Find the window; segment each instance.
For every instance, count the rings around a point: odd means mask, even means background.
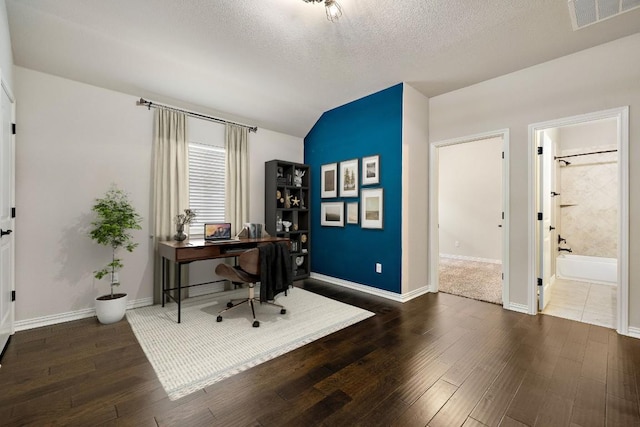
[[[190,227],[189,234],[203,234],[203,224],[207,223],[224,221],[225,217],[225,148],[202,143],[190,142],[189,147],[189,208],[196,210],[196,217]]]

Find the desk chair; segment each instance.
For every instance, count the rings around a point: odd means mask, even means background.
[[[281,305],[267,301],[260,301],[259,297],[255,298],[255,284],[261,280],[260,272],[260,255],[259,248],[255,248],[242,253],[238,258],[238,265],[233,267],[223,263],[219,264],[215,270],[216,274],[225,278],[233,283],[241,283],[248,284],[249,288],[249,293],[248,297],[237,300],[232,300],[227,304],[227,308],[219,312],[216,321],[222,322],[222,314],[243,304],[248,303],[251,307],[253,318],[253,327],[260,327],[260,322],[256,319],[254,302],[275,306],[280,308],[280,314],[286,314],[286,309]]]

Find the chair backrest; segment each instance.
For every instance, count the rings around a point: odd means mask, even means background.
[[[254,248],[246,251],[241,254],[238,258],[238,266],[243,270],[252,275],[260,276],[260,263],[259,248]]]

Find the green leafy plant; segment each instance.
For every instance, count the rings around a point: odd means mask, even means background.
[[[140,222],[142,218],[135,210],[125,192],[112,185],[103,198],[96,199],[92,210],[97,216],[96,220],[91,223],[93,228],[88,235],[98,243],[112,248],[112,261],[103,268],[94,272],[94,277],[99,280],[109,274],[111,275],[111,297],[113,298],[113,289],[120,284],[115,278],[117,271],[123,267],[122,260],[116,256],[118,249],[123,248],[129,252],[133,251],[139,244],[134,242],[130,230],[141,230]]]

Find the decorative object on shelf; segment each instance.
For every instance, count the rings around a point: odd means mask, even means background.
[[[294,175],[293,182],[296,187],[301,187],[302,185],[302,179],[306,172],[300,169],[295,169],[294,171]]]
[[[285,190],[284,203],[284,207],[287,209],[291,208],[291,195],[288,190]]]
[[[298,231],[298,224],[293,224],[293,231]]]
[[[282,224],[285,228],[285,232],[289,232],[292,224],[292,222],[288,221],[282,221]]]
[[[362,185],[365,186],[366,185],[379,184],[380,180],[380,162],[379,155],[373,155],[375,156],[363,157],[362,160]]]
[[[297,196],[293,196],[295,197],[291,198],[291,202],[292,206],[295,206],[300,207],[300,198],[299,200]]]
[[[305,202],[304,204],[305,193],[303,192],[301,192],[300,201],[300,207],[301,209],[305,209]]]
[[[358,159],[351,160],[340,162],[340,197],[358,197]]]
[[[94,277],[99,280],[110,274],[110,293],[96,298],[96,312],[99,322],[105,324],[119,322],[124,316],[126,308],[127,293],[114,293],[114,287],[119,285],[118,271],[123,267],[122,260],[116,257],[118,249],[123,248],[129,252],[133,251],[139,244],[134,242],[130,230],[138,230],[142,228],[140,224],[142,219],[131,204],[127,194],[113,185],[102,199],[96,199],[92,211],[98,216],[91,224],[93,228],[88,235],[99,244],[110,247],[112,256],[111,261],[103,268],[94,272]]]
[[[307,241],[307,236],[306,234],[302,234],[301,237],[301,239],[300,239],[302,243],[306,243]]]
[[[358,219],[358,202],[349,202],[351,203],[347,203],[347,224],[358,224],[359,220]]]
[[[283,186],[286,182],[286,178],[284,176],[283,168],[282,167],[278,167],[277,170],[277,177],[276,179],[278,184],[282,184]]]
[[[281,232],[283,228],[283,223],[282,219],[278,216],[277,215],[276,226],[276,232]]]
[[[322,202],[321,205],[321,225],[323,226],[344,227],[344,202]]]
[[[382,229],[383,227],[383,188],[376,188],[374,189],[362,189],[361,194],[362,207],[361,210],[361,228]]]
[[[174,240],[179,241],[183,241],[188,237],[184,232],[185,226],[191,223],[196,216],[196,212],[190,209],[185,209],[183,214],[179,214],[174,217],[174,222],[176,225],[176,233],[174,236]]]
[[[302,266],[302,265],[304,262],[304,256],[297,256],[295,259],[296,266]]]
[[[332,164],[321,165],[321,198],[332,198],[337,197],[337,163],[330,163]]]
[[[336,22],[342,15],[342,9],[339,3],[335,0],[303,0],[304,2],[309,3],[319,3],[324,2],[325,7],[325,11],[327,19],[332,22]]]

